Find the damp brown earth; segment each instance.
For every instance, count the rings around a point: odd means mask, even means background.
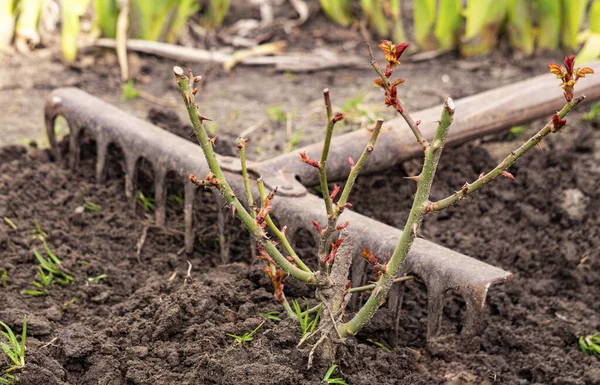
[[[291,320],[265,320],[264,313],[282,310],[273,299],[269,282],[253,259],[249,239],[234,219],[225,235],[231,263],[221,265],[217,207],[210,194],[199,194],[195,216],[197,240],[192,254],[183,254],[183,210],[178,198],[183,187],[177,179],[170,179],[166,229],[152,228],[152,213],[125,198],[121,150],[111,148],[107,182],[94,184],[95,146],[90,140],[83,148],[81,165],[75,172],[51,158],[47,150],[7,145],[0,150],[0,217],[10,218],[18,228],[0,224],[0,270],[7,271],[7,282],[0,287],[0,318],[18,331],[24,314],[28,317],[27,369],[20,375],[22,384],[319,384],[327,367],[306,368],[308,351],[296,348],[301,331]],[[385,307],[362,333],[340,349],[338,375],[351,384],[600,384],[600,360],[582,355],[576,337],[600,330],[600,122],[583,120],[585,108],[570,117],[566,131],[548,138],[541,151],[531,152],[510,169],[517,180],[504,179],[454,208],[426,219],[420,236],[514,273],[513,281],[491,289],[486,316],[477,337],[466,347],[458,338],[465,306],[458,295],[447,293],[441,337],[426,344],[426,288],[417,282],[406,283],[399,330],[395,330],[393,316]],[[321,121],[320,90],[328,85],[339,108],[362,92],[359,110],[389,116],[383,108],[367,106],[380,104],[380,94],[371,93],[372,73],[358,69],[280,75],[269,69],[237,68],[229,75],[214,67],[204,89],[206,109],[217,123],[219,152],[231,153],[238,133],[256,124],[251,157],[260,160],[295,146],[320,141]],[[119,102],[118,68],[109,66],[85,69],[69,68],[54,60],[32,59],[28,66],[13,58],[2,63],[2,71],[17,70],[31,75],[26,82],[3,89],[1,99],[18,107],[4,124],[15,131],[20,123],[41,128],[41,108],[44,95],[54,86],[77,85],[188,139],[192,129],[179,119],[185,111],[176,104],[159,105],[146,101]],[[413,110],[438,104],[447,93],[457,98],[544,72],[547,58],[521,59],[496,54],[477,61],[464,61],[450,55],[426,62],[405,64],[407,106]],[[413,161],[381,173],[362,176],[351,200],[356,211],[401,228],[410,207],[414,186],[404,178],[416,167]],[[525,138],[500,135],[481,139],[445,151],[433,191],[434,199],[443,197],[496,164],[500,157]],[[36,277],[36,262],[32,249],[44,250],[35,223],[47,234],[44,239],[76,283],[52,288],[46,297],[23,296]],[[145,91],[177,103],[170,70],[175,63],[152,57],[140,57],[141,71],[148,81],[140,86]],[[277,107],[304,129],[296,144],[290,144],[286,121],[277,120]],[[147,196],[152,197],[152,171],[142,165],[137,187]],[[311,297],[310,290],[289,280],[285,287],[292,298]],[[251,341],[237,348],[228,334],[242,335],[262,324]],[[24,118],[22,100],[35,100],[37,111]],[[102,206],[99,212],[84,209],[86,201]],[[361,126],[358,117],[344,128],[348,130]],[[543,123],[538,121],[526,128],[525,136]],[[148,234],[138,254],[138,244],[145,228]],[[384,344],[390,351],[377,347],[372,341]],[[97,60],[107,60],[105,53],[98,53]]]

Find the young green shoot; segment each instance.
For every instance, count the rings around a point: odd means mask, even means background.
[[[526,127],[524,126],[514,126],[509,129],[509,130],[504,139],[507,141],[512,141],[517,139],[523,135],[526,131]]]
[[[265,321],[262,321],[256,328],[250,332],[246,333],[242,335],[228,334],[226,335],[234,339],[233,346],[234,348],[243,346],[244,344],[253,340],[253,337],[256,332],[261,328]]]
[[[301,343],[313,333],[318,323],[322,309],[322,306],[319,305],[317,308],[316,314],[312,320],[310,318],[310,308],[307,299],[305,301],[306,308],[304,312],[297,300],[291,300],[292,304],[295,315],[301,327],[302,335]]]
[[[4,222],[14,230],[17,230],[18,228],[17,226],[12,220],[5,216],[6,217],[3,217]]]
[[[142,206],[145,212],[149,212],[150,210],[154,210],[155,208],[154,204],[155,200],[154,198],[146,197],[142,192],[138,190],[136,193],[136,199],[138,203]]]
[[[11,328],[4,322],[0,321],[0,326],[2,326],[5,331],[0,331],[0,333],[6,341],[0,341],[0,347],[7,359],[8,363],[8,368],[3,371],[2,377],[15,370],[23,368],[25,365],[25,358],[27,322],[26,316],[24,316],[23,320],[21,340],[20,343]],[[8,378],[12,378],[11,374]],[[4,382],[8,384],[12,382]]]
[[[591,335],[578,337],[579,346],[585,355],[592,355],[600,358],[600,332],[597,332]]]
[[[336,365],[332,365],[327,371],[324,376],[322,382],[322,383],[331,384],[348,385],[346,381],[341,378],[332,378],[333,373],[338,366]]]
[[[33,296],[44,296],[48,294],[47,289],[56,283],[60,285],[66,285],[70,283],[74,280],[73,277],[64,272],[60,267],[61,263],[60,259],[51,251],[44,241],[44,245],[47,258],[44,258],[38,250],[34,248],[33,252],[39,264],[37,271],[38,273],[38,281],[33,281],[33,285],[38,289],[28,289],[21,291],[21,294]]]
[[[34,239],[38,239],[43,241],[47,236],[47,233],[41,229],[41,227],[37,219],[34,219],[33,223],[34,227],[31,231],[31,238]]]
[[[71,304],[72,304],[76,303],[79,299],[80,298],[75,296],[70,299],[70,300],[63,303],[63,309],[65,309]]]
[[[372,339],[368,339],[366,340],[373,344],[377,347],[389,353],[393,351],[392,350],[382,343],[374,340]]]
[[[176,194],[169,194],[168,199],[175,202],[180,206],[183,207],[184,203],[183,191],[180,191]]]
[[[105,280],[108,279],[108,275],[106,274],[102,274],[94,277],[89,277],[88,279],[88,283],[99,284],[101,280]]]
[[[276,311],[272,311],[264,314],[264,317],[272,321],[276,321],[277,322],[281,321],[281,319],[279,316],[280,312]]]
[[[102,210],[102,206],[91,201],[87,199],[85,199],[84,202],[84,208],[86,211],[95,212],[99,212]]]
[[[8,283],[8,274],[6,269],[4,269],[2,270],[1,279],[2,285],[3,287],[7,287]]]
[[[597,117],[600,112],[600,101],[598,101],[593,103],[591,107],[589,112],[585,115],[583,119],[587,121],[592,121],[596,120]]]
[[[285,148],[284,152],[290,152],[296,148],[299,145],[301,136],[302,136],[302,129],[297,129],[293,132],[292,136],[286,145]]]
[[[126,83],[122,85],[122,92],[121,99],[125,101],[133,100],[138,98],[140,95],[140,91],[135,88],[134,85],[133,79],[129,79]]]

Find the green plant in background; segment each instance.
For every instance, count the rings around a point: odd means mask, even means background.
[[[8,368],[3,371],[0,375],[0,384],[5,385],[13,384],[18,382],[18,379],[13,375],[11,373],[18,369],[22,369],[25,365],[26,336],[27,326],[27,319],[24,315],[22,327],[21,341],[19,342],[11,328],[4,322],[0,321],[0,326],[2,326],[5,331],[0,331],[0,333],[6,341],[0,341],[0,347],[8,361]]]
[[[538,29],[537,34],[537,43],[540,50],[556,50],[559,46],[561,33],[562,11],[561,0],[536,0],[535,5],[535,9],[537,20]]]
[[[593,103],[591,107],[589,112],[585,115],[584,119],[587,121],[591,121],[595,120],[600,112],[600,101],[598,101]]]
[[[459,39],[459,33],[462,22],[462,4],[461,0],[440,0],[437,12],[437,16],[435,24],[434,34],[440,49],[444,51],[451,50],[457,48]],[[395,40],[398,41],[406,41],[404,40]]]
[[[369,26],[376,31],[377,35],[382,37],[387,36],[389,31],[387,23],[386,17],[383,10],[383,0],[360,0],[360,4],[365,17],[368,21]]]
[[[497,38],[506,16],[508,0],[468,0],[465,15],[466,19],[465,34],[462,40],[461,53],[466,56],[479,55],[488,52],[494,48],[497,42]]]
[[[8,283],[8,274],[6,269],[4,269],[2,270],[1,279],[2,285],[3,287],[7,287]]]
[[[11,43],[13,37],[16,13],[15,4],[15,0],[5,0],[0,2],[0,53],[7,50]]]
[[[336,23],[340,25],[345,27],[349,26],[352,22],[352,18],[350,14],[350,0],[320,0],[320,2],[322,9],[327,16]]]
[[[436,15],[436,0],[413,0],[413,18],[415,41],[421,49],[426,50],[434,49],[436,46],[434,32],[434,26]]]
[[[85,11],[89,3],[89,0],[62,0],[61,7],[62,16],[61,33],[61,46],[64,59],[70,62],[74,61],[76,59],[77,51],[77,43],[81,27],[80,24],[80,17]]]
[[[508,7],[508,32],[510,41],[513,47],[528,56],[534,53],[534,35],[533,31],[532,4],[531,0],[509,0]]]
[[[40,37],[38,33],[38,24],[44,2],[44,0],[19,0],[19,14],[15,31],[18,49],[20,43],[23,47],[20,49],[28,49],[27,45],[34,46],[40,43]]]
[[[588,21],[589,25],[585,42],[576,57],[576,60],[581,63],[586,63],[600,57],[600,0],[594,0],[590,8]]]
[[[401,4],[401,0],[390,0],[389,4],[390,6],[390,13],[392,21],[392,36],[395,41],[407,41],[404,27],[402,19]]]
[[[94,7],[96,15],[95,21],[95,25],[103,36],[110,38],[115,38],[116,36],[117,23],[119,10],[117,0],[94,0]]]
[[[585,355],[593,355],[600,358],[600,331],[591,335],[579,337],[578,341],[580,349],[582,350]]]
[[[228,12],[230,5],[230,0],[210,0],[209,6],[206,14],[203,18],[203,25],[207,28],[213,29],[217,28],[221,26]]]
[[[338,366],[336,365],[332,365],[327,371],[324,376],[322,382],[323,383],[331,384],[348,385],[346,381],[341,378],[331,378],[332,375],[335,370]]]
[[[570,51],[576,51],[578,44],[578,35],[585,18],[585,13],[588,2],[588,0],[562,0],[562,12],[563,16],[562,20],[561,37],[562,47]]]

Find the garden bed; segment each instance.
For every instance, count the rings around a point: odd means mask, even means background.
[[[4,224],[0,227],[1,269],[7,269],[7,286],[0,288],[0,318],[17,330],[24,314],[28,316],[29,331],[27,365],[21,384],[228,384],[317,384],[327,367],[306,368],[306,351],[296,349],[300,331],[292,321],[266,321],[245,347],[234,347],[228,333],[244,335],[265,320],[264,313],[280,310],[258,265],[252,264],[247,236],[232,239],[232,264],[218,267],[219,255],[216,207],[206,196],[196,215],[198,239],[193,255],[182,254],[182,208],[174,197],[169,202],[166,227],[175,231],[150,230],[137,261],[136,246],[144,229],[153,218],[125,198],[119,152],[114,150],[106,184],[93,184],[95,146],[91,143],[83,147],[81,166],[75,173],[49,159],[47,150],[27,150],[22,147],[5,147],[0,154],[0,216],[10,218],[18,227],[17,231]],[[409,384],[430,383],[475,384],[498,382],[510,384],[596,384],[600,382],[598,359],[584,356],[577,346],[577,336],[591,333],[600,327],[598,287],[600,283],[600,174],[597,123],[584,122],[580,114],[572,116],[567,132],[549,137],[542,152],[532,152],[511,169],[517,180],[504,180],[470,200],[439,215],[426,218],[421,236],[514,273],[513,281],[491,289],[483,330],[468,347],[462,346],[456,337],[464,307],[458,296],[447,296],[442,337],[430,345],[426,344],[426,293],[421,284],[407,283],[400,329],[395,335],[391,314],[384,308],[364,331],[340,350],[340,374],[352,385],[379,383]],[[353,204],[359,212],[400,227],[408,213],[413,187],[405,181],[405,165],[377,175],[364,176],[354,192]],[[432,195],[439,198],[494,165],[497,153],[518,144],[499,137],[446,150]],[[32,233],[35,220],[47,234],[46,242],[76,279],[75,284],[51,288],[48,297],[33,297],[20,294],[37,277],[32,249],[44,250],[41,240]],[[151,174],[141,171],[138,182],[142,191],[151,196]],[[289,297],[310,295],[310,291],[289,282]],[[80,211],[86,200],[103,206],[101,212]],[[390,353],[373,345],[369,339],[397,347]],[[171,129],[187,136],[187,129],[171,123]],[[87,279],[103,274],[108,276],[95,284]],[[173,181],[171,191],[175,192],[182,187]],[[243,234],[239,224],[232,233]],[[188,259],[193,267],[188,278]]]

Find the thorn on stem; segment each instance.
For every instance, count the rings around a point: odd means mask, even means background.
[[[510,172],[506,171],[502,171],[501,175],[509,179],[514,180],[515,180],[515,177]]]
[[[348,159],[350,166],[351,169],[355,167],[355,163],[353,159],[351,158],[353,157],[349,157]]]

